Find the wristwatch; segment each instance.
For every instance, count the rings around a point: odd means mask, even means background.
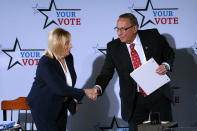
[[[169,71],[169,66],[165,64],[164,64],[167,71]]]

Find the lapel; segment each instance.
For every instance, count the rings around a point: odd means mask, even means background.
[[[72,60],[70,56],[70,55],[66,57],[65,56],[65,60],[70,73],[72,80],[72,85],[74,86],[76,82],[76,75],[73,64]]]
[[[54,61],[57,71],[61,76],[62,77],[63,77],[66,82],[66,78],[63,70],[58,60],[54,57]]]
[[[66,57],[65,60],[70,73],[72,81],[72,86],[74,86],[76,81],[76,76],[73,65],[72,64],[70,59],[68,58],[70,57]],[[62,68],[61,65],[58,60],[54,58],[54,61],[57,68],[57,73],[58,71],[61,76],[62,77],[63,77],[66,82],[66,77]]]
[[[146,60],[149,60],[151,57],[151,48],[150,44],[151,46],[150,41],[148,41],[148,37],[147,39],[146,35],[143,34],[142,36],[142,31],[140,30],[138,30],[138,34],[143,48],[145,54]]]
[[[126,43],[121,43],[121,41],[120,40],[118,41],[120,46],[119,45],[121,55],[121,59],[123,59],[124,63],[120,63],[122,64],[126,64],[124,65],[127,66],[128,72],[129,72],[133,71],[133,67],[129,52],[128,51],[128,47],[127,49]],[[138,30],[138,34],[141,42],[142,44],[143,49],[145,54],[146,60],[148,60],[152,57],[151,54],[151,47],[150,40],[149,42],[147,37],[149,37],[143,34],[142,36],[142,32],[144,31]]]
[[[121,54],[121,58],[124,63],[120,63],[125,65],[123,66],[127,67],[125,68],[128,69],[128,73],[129,72],[133,71],[133,67],[132,63],[128,49],[126,45],[126,43],[121,43],[120,41],[120,48]]]

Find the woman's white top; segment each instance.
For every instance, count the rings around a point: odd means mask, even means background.
[[[72,87],[72,80],[69,70],[65,61],[65,58],[64,60],[66,67],[67,71],[65,70],[61,62],[59,61],[60,64],[64,72],[66,78],[66,82],[68,86]]]

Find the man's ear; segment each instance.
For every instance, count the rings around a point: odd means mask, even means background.
[[[132,28],[134,29],[134,33],[137,33],[138,29],[138,25],[136,25]]]

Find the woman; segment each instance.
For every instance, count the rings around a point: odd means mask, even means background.
[[[73,47],[70,42],[71,36],[69,32],[64,30],[60,28],[56,28],[49,33],[48,40],[48,48],[45,53],[41,58],[38,65],[36,72],[36,76],[32,87],[30,92],[27,98],[27,101],[31,109],[31,112],[37,128],[40,131],[66,131],[67,113],[67,108],[71,114],[76,113],[77,105],[75,101],[80,102],[85,94],[91,96],[91,89],[84,89],[86,90],[81,89],[73,88],[76,82],[76,75],[73,63],[73,57],[69,50]]]

